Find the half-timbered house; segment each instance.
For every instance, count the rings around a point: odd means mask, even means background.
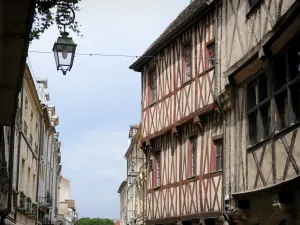
[[[299,9],[300,2],[295,0],[223,0],[219,14],[222,19],[222,24],[219,28],[221,50],[219,67],[223,74],[222,87],[230,91],[233,108],[225,110],[226,118],[226,177],[226,199],[228,218],[235,223],[273,225],[299,222],[300,196],[299,188],[300,136],[299,128],[300,122],[300,21]]]
[[[146,224],[185,224],[198,223],[201,219],[208,224],[214,224],[223,210],[221,197],[222,191],[222,126],[220,113],[216,111],[216,105],[214,100],[216,53],[216,22],[215,3],[211,1],[195,0],[190,3],[144,53],[130,68],[141,73],[142,87],[142,103],[141,146],[146,154],[147,162],[147,182],[145,202],[146,206]]]

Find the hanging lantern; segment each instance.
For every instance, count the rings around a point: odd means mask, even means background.
[[[66,72],[71,70],[73,65],[74,58],[77,45],[73,42],[72,38],[71,38],[67,36],[69,34],[64,35],[58,38],[53,47],[53,50],[56,63],[57,70],[61,70],[64,76],[65,74],[66,76]]]

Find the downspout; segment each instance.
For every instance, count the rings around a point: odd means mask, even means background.
[[[47,107],[45,106],[43,107],[42,108],[42,112],[40,116],[40,124],[39,141],[39,147],[38,164],[37,177],[36,194],[36,202],[38,205],[39,195],[39,184],[40,168],[41,158],[41,154],[43,147],[43,142],[44,136],[42,135],[43,133],[44,128],[43,123],[43,110]],[[37,225],[38,217],[38,213],[37,211],[36,219],[36,223]]]
[[[21,136],[23,120],[23,106],[24,90],[24,84],[22,85],[21,94],[21,99],[20,114],[20,118],[21,130],[19,132],[18,145],[17,162],[17,173],[16,184],[16,188],[17,194],[19,191],[19,180],[20,164],[20,157],[21,141]]]
[[[11,211],[12,201],[13,175],[13,169],[14,149],[15,131],[15,126],[12,126],[10,131],[11,135],[10,145],[9,158],[8,167],[9,165],[8,172],[8,192],[7,196],[8,196],[7,208],[3,216],[1,216],[1,223],[2,225],[6,224],[4,222],[5,218],[9,215]]]
[[[16,176],[17,174],[16,181],[16,193],[19,194],[19,182],[20,164],[20,160],[21,142],[21,133],[23,129],[23,109],[24,91],[24,82],[23,82],[21,90],[21,97],[20,112],[20,116],[19,121],[20,125],[20,129],[18,133],[18,144],[17,161],[17,169]],[[17,218],[17,214],[15,214],[15,221]]]
[[[226,114],[220,102],[218,91],[218,78],[220,78],[220,86],[221,84],[221,76],[215,76],[217,75],[221,75],[221,61],[218,53],[219,45],[218,35],[219,21],[218,22],[219,17],[219,1],[215,1],[215,12],[214,16],[215,22],[216,23],[214,27],[215,37],[215,59],[214,80],[214,94],[215,100],[221,113],[223,121],[223,128],[222,126],[223,134],[223,150],[222,155],[223,153],[222,162],[223,167],[222,170],[222,195],[221,193],[222,199],[222,212],[224,216],[225,220],[226,220],[230,223],[229,217],[226,211],[225,205],[226,183],[226,125],[227,127],[226,118]],[[222,25],[221,23],[220,30],[221,28],[220,35],[222,35]],[[221,2],[220,2],[221,5],[223,3]],[[221,47],[220,50],[221,52]]]

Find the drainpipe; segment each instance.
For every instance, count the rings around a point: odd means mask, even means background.
[[[40,116],[40,124],[39,141],[39,149],[38,162],[37,177],[36,194],[36,202],[38,206],[39,194],[39,181],[40,169],[41,157],[41,153],[43,149],[44,139],[43,130],[44,132],[43,119],[43,110],[47,107],[45,106],[42,107],[42,112]],[[37,212],[36,223],[37,225],[38,218],[38,214]]]
[[[11,211],[12,201],[13,175],[13,169],[14,149],[15,131],[15,126],[12,126],[10,132],[11,139],[10,142],[9,158],[8,167],[8,192],[7,196],[8,196],[7,208],[3,216],[1,216],[1,225],[2,225],[6,224],[4,222],[5,218],[9,215]]]
[[[16,190],[18,194],[19,188],[19,180],[20,164],[20,157],[21,141],[21,136],[23,120],[23,106],[24,90],[24,83],[22,86],[21,93],[21,97],[20,114],[20,118],[21,130],[19,132],[18,145],[17,162],[17,171],[16,186]]]
[[[225,204],[226,184],[226,125],[227,127],[226,118],[226,114],[220,102],[219,96],[218,93],[218,78],[220,78],[220,84],[221,86],[221,62],[220,58],[218,54],[219,44],[218,36],[219,20],[218,22],[219,17],[219,4],[223,4],[221,3],[223,2],[215,1],[215,16],[214,14],[215,25],[214,27],[216,36],[215,37],[215,64],[218,64],[216,63],[217,61],[219,65],[215,65],[214,73],[214,94],[215,100],[217,103],[222,116],[223,122],[223,128],[222,126],[223,134],[223,154],[222,163],[223,167],[222,172],[222,199],[223,205],[222,210],[225,220],[227,220],[230,224],[230,220],[225,208]],[[222,38],[222,24],[220,27],[221,31],[220,30],[221,40]],[[223,10],[220,10],[221,14]],[[220,75],[220,76],[217,77],[216,75]],[[221,47],[220,50],[221,52]]]

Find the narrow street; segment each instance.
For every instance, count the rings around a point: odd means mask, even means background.
[[[0,40],[0,225],[293,225],[300,224],[300,67],[300,2],[296,0],[127,0],[98,1],[94,0],[0,0]]]

